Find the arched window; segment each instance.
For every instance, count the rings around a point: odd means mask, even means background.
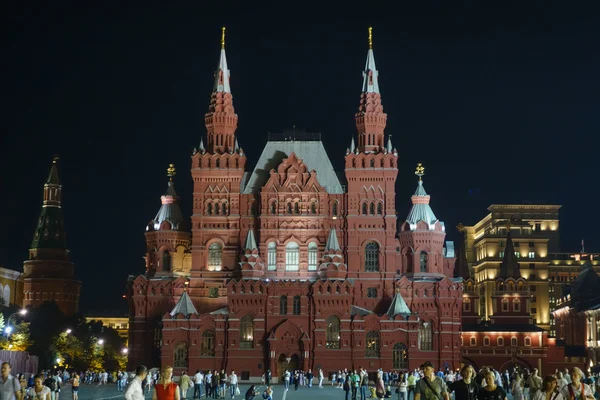
[[[222,203],[222,215],[227,215],[227,203],[223,202],[225,203]]]
[[[277,213],[277,204],[276,202],[272,202],[270,207],[271,207],[270,212],[273,216],[274,215]]]
[[[476,346],[477,344],[477,340],[475,336],[471,336],[473,337],[470,337],[470,346]]]
[[[213,213],[213,207],[212,203],[208,203],[207,206],[207,215],[212,215]]]
[[[1,300],[3,301],[3,305],[8,306],[10,305],[11,299],[11,290],[8,284],[2,289],[1,297],[2,296]],[[1,284],[0,286],[1,288]]]
[[[208,257],[208,269],[212,271],[218,270],[217,271],[221,270],[222,264],[222,246],[219,242],[214,242],[209,246]]]
[[[419,327],[419,350],[433,350],[432,331],[432,327],[430,323],[425,323]]]
[[[315,202],[311,202],[311,207],[310,205],[311,213],[312,214],[316,214],[317,212],[316,204]]]
[[[300,211],[299,204],[300,203],[296,202],[294,204],[294,213],[296,214],[300,214]]]
[[[485,336],[483,340],[483,345],[486,346],[490,346],[490,338],[487,336]]]
[[[471,310],[471,302],[469,298],[464,298],[463,301],[463,312],[470,312]]]
[[[293,315],[300,315],[301,313],[301,300],[300,296],[296,295],[293,299]]]
[[[428,255],[427,252],[423,251],[420,254],[420,272],[427,272]]]
[[[332,207],[332,214],[333,216],[337,216],[338,214],[338,205],[337,201],[335,202],[333,202]]]
[[[287,203],[287,212],[288,214],[292,214],[292,206],[291,202],[289,203]]]
[[[524,345],[528,347],[531,346],[531,338],[528,336],[527,335],[524,339]]]
[[[214,206],[215,206],[214,211],[215,209],[215,215],[220,215],[221,207],[220,208],[220,203],[215,203]]]
[[[377,358],[380,357],[380,353],[379,334],[377,331],[370,331],[366,334],[365,349],[365,357]]]
[[[174,359],[173,366],[176,368],[187,368],[187,359],[188,357],[187,344],[183,342],[177,345],[174,352]]]
[[[376,242],[371,242],[366,245],[365,250],[365,272],[379,272],[379,246]]]
[[[501,308],[502,312],[508,312],[509,310],[509,302],[507,298],[502,298],[501,303]]]
[[[362,213],[363,215],[367,215],[368,213],[368,208],[367,203],[363,203],[362,206]]]
[[[316,271],[317,269],[318,251],[317,244],[314,242],[310,242],[308,246],[308,270],[311,271]]]
[[[378,215],[382,215],[383,213],[383,207],[382,203],[378,203],[377,206],[377,213]]]
[[[328,317],[326,321],[327,326],[326,335],[326,348],[331,349],[340,349],[340,321],[337,316],[331,315],[333,316]]]
[[[277,246],[275,242],[273,241],[268,243],[268,270],[271,271],[275,271],[276,269],[277,250]]]
[[[521,310],[521,304],[520,299],[517,298],[513,300],[513,311],[516,312],[520,312]]]
[[[171,256],[169,252],[170,251],[165,250],[163,253],[162,258],[162,267],[163,271],[167,272],[171,271]]]
[[[203,332],[201,342],[201,356],[215,356],[215,330],[207,330]]]
[[[215,163],[216,168],[220,168],[220,161],[218,158]]]
[[[241,319],[240,324],[240,348],[253,348],[253,317],[250,315],[246,315]]]
[[[408,366],[408,355],[407,348],[406,344],[402,343],[396,343],[393,348],[392,359],[393,357],[393,369],[398,370],[407,370]]]
[[[299,245],[295,242],[291,242],[286,245],[286,271],[299,271]]]
[[[517,337],[513,336],[512,338],[511,336],[511,346],[518,346],[518,341]]]
[[[370,204],[369,208],[370,212],[371,215],[375,215],[375,205],[374,203],[370,203]]]
[[[504,346],[504,340],[502,336],[501,336],[497,338],[497,346],[501,347]]]
[[[287,296],[283,295],[285,296],[280,296],[280,315],[287,315]]]

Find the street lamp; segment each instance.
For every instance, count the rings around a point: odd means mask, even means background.
[[[99,339],[97,343],[100,345],[103,345],[104,341],[103,339]]]
[[[11,326],[7,326],[5,329],[5,333],[8,335],[10,335],[12,331],[13,328]]]
[[[25,316],[27,313],[27,309],[22,309],[10,315],[7,320],[7,325],[11,325],[11,321],[16,321],[16,318],[19,316]]]
[[[72,330],[70,329],[68,329],[64,332],[68,335],[71,334]]]
[[[123,354],[128,354],[128,348],[123,348],[122,351]]]

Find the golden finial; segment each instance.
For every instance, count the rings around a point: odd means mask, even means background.
[[[369,49],[371,49],[373,48],[372,44],[373,46],[372,35],[372,29],[374,28],[370,27],[368,29],[369,37],[368,35],[369,45]]]
[[[173,181],[173,176],[177,175],[176,174],[175,164],[169,164],[169,166],[167,170],[167,175],[170,179],[168,180]]]
[[[55,155],[53,158],[53,164],[57,164],[57,163],[59,160],[60,159],[58,155]]]
[[[465,226],[461,223],[459,223],[456,228],[457,228],[457,231],[462,233],[463,232],[466,230]]]
[[[221,48],[224,49],[225,47],[225,33],[226,29],[223,25],[222,29],[221,44]]]
[[[419,181],[421,181],[424,174],[425,169],[422,163],[418,163],[415,171],[415,175],[419,176]]]

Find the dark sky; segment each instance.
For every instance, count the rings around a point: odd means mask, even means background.
[[[54,153],[60,155],[68,241],[83,287],[82,309],[121,306],[127,275],[143,273],[144,227],[157,213],[166,184],[166,164],[175,163],[178,168],[176,183],[187,216],[191,210],[190,153],[205,133],[204,121],[218,57],[221,25],[228,26],[227,50],[234,104],[239,117],[238,139],[253,166],[270,132],[280,132],[293,125],[322,135],[334,166],[339,169],[353,133],[367,48],[367,26],[373,24],[375,53],[384,107],[388,115],[388,129],[400,154],[396,205],[400,216],[405,217],[416,181],[413,171],[417,161],[426,165],[425,187],[432,196],[433,211],[445,222],[452,240],[457,222],[472,223],[485,215],[488,204],[529,201],[561,204],[562,250],[576,251],[583,237],[589,250],[600,251],[600,234],[597,228],[599,103],[600,37],[597,9],[572,8],[572,3],[540,1],[499,2],[499,7],[474,4],[450,7],[451,2],[390,2],[389,7],[374,2],[340,3],[337,9],[328,3],[278,2],[268,6],[253,2],[177,2],[182,5],[134,7],[125,2],[92,6],[85,2],[39,2],[13,1],[0,12],[2,29],[2,101],[0,229],[0,265],[21,270],[40,209],[42,189]]]

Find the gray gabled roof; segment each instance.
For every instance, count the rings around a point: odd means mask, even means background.
[[[325,250],[331,250],[336,251],[340,250],[340,247],[335,228],[332,227],[331,229],[326,243]]]
[[[393,299],[391,304],[386,313],[390,318],[392,318],[398,315],[406,316],[411,315],[411,312],[405,301],[399,292],[396,292]]]
[[[328,193],[335,194],[343,194],[343,188],[335,172],[325,149],[321,141],[302,141],[291,140],[287,141],[268,141],[252,173],[248,182],[244,188],[244,194],[249,194],[259,190],[265,185],[269,178],[271,169],[276,169],[279,164],[285,159],[289,157],[292,152],[304,163],[309,171],[315,170],[317,174],[316,178],[319,183]]]
[[[161,225],[165,220],[171,224],[171,229],[176,230],[182,230],[180,224],[185,221],[178,203],[178,197],[175,191],[173,182],[169,181],[166,193],[161,198],[161,206],[153,221],[155,230],[159,230]]]
[[[357,315],[364,316],[372,314],[374,314],[373,312],[357,306],[353,305],[351,307],[351,315],[353,316]]]
[[[179,314],[182,314],[187,317],[193,314],[198,315],[198,313],[191,299],[186,291],[184,291],[178,302],[170,313],[171,316],[174,317]]]

